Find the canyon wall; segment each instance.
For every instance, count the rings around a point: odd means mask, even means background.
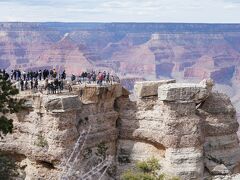
[[[68,173],[68,177],[62,176],[62,178],[73,179],[80,175],[75,172],[83,175],[108,155],[115,156],[116,152],[116,146],[117,134],[116,122],[119,114],[114,109],[114,100],[122,94],[122,88],[119,83],[108,87],[97,87],[96,85],[85,87],[73,87],[74,93],[70,94],[52,95],[45,95],[40,93],[34,94],[20,94],[19,97],[26,100],[25,105],[27,109],[11,117],[14,121],[14,130],[13,134],[6,136],[0,143],[0,155],[10,157],[14,160],[20,172],[22,172],[17,175],[29,180],[38,179],[56,179],[60,178],[63,172]],[[72,151],[75,160],[70,158]],[[78,138],[83,135],[82,139]]]
[[[140,79],[151,80],[171,78],[187,82],[198,82],[205,78],[212,78],[216,83],[216,88],[220,91],[229,95],[237,109],[240,109],[239,81],[239,67],[240,50],[238,45],[240,42],[240,24],[195,24],[127,23],[0,23],[0,68],[4,68],[11,70],[15,68],[26,69],[50,68],[65,69],[68,74],[72,73],[76,74],[80,73],[84,70],[105,70],[116,73],[123,79],[123,83],[127,88],[132,89],[132,82]]]
[[[204,81],[199,84],[190,84],[174,83],[170,81],[152,83],[146,82],[137,83],[135,86],[138,98],[136,102],[132,102],[126,97],[122,97],[118,100],[118,104],[120,115],[120,129],[118,151],[118,156],[127,158],[129,160],[118,164],[119,174],[133,166],[132,162],[154,156],[159,159],[162,164],[163,171],[173,175],[179,176],[183,179],[201,179],[217,175],[226,175],[231,172],[239,172],[239,155],[240,151],[238,138],[236,133],[238,129],[238,124],[236,118],[236,113],[235,109],[226,95],[212,91],[213,86],[212,81]],[[145,89],[149,91],[141,91]],[[161,85],[162,83],[167,85]]]
[[[0,155],[9,157],[15,162],[18,173],[13,176],[25,179],[56,179],[60,178],[77,179],[81,177],[92,179],[99,179],[104,172],[103,179],[119,179],[123,172],[134,167],[135,162],[153,157],[158,159],[162,167],[161,171],[167,174],[178,176],[182,179],[199,179],[210,178],[217,179],[226,178],[230,179],[240,172],[240,148],[237,135],[238,125],[235,109],[227,96],[212,90],[214,85],[212,80],[205,80],[198,84],[184,83],[178,83],[174,80],[161,80],[163,81],[136,82],[135,87],[135,101],[130,100],[128,91],[119,84],[115,84],[107,86],[85,85],[74,85],[71,93],[66,92],[58,95],[32,94],[28,92],[21,93],[18,97],[25,99],[25,110],[11,117],[14,121],[14,132],[0,141]]]

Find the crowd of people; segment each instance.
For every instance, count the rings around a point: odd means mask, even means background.
[[[45,69],[42,71],[41,69],[36,71],[33,71],[31,70],[27,72],[23,70],[24,71],[20,71],[19,69],[17,70],[12,70],[10,74],[10,76],[11,80],[15,80],[17,81],[21,80],[21,79],[25,81],[26,80],[32,80],[37,79],[41,81],[42,79],[44,80],[48,78],[53,79],[57,79],[55,78],[62,79],[66,79],[66,74],[65,70],[61,73],[58,74],[56,70],[54,69],[50,69],[52,70]]]
[[[11,80],[16,87],[20,90],[23,91],[30,90],[43,92],[44,90],[47,91],[47,94],[53,94],[60,93],[65,89],[63,88],[68,86],[68,90],[71,91],[72,89],[71,84],[76,84],[89,83],[87,84],[95,83],[98,85],[102,86],[104,84],[102,83],[111,84],[114,82],[120,82],[119,78],[110,74],[105,71],[96,73],[95,71],[88,72],[86,71],[81,73],[81,75],[76,75],[72,74],[70,78],[70,83],[68,83],[65,87],[65,84],[67,77],[65,70],[61,72],[56,71],[56,69],[49,69],[51,70],[46,69],[42,70],[42,69],[35,71],[29,70],[31,71],[19,70],[20,69],[12,70],[9,74],[4,70],[0,69],[0,73],[4,74],[4,78]]]
[[[103,82],[105,82],[107,84],[112,84],[114,82],[120,82],[120,79],[116,76],[111,75],[105,71],[96,73],[97,72],[94,71],[90,72],[82,72],[82,73],[78,78],[76,75],[72,74],[71,79],[71,81],[75,81],[81,84],[84,82],[87,82],[88,84],[95,83],[101,86],[102,86]]]
[[[47,70],[49,69],[47,69],[34,71],[30,70],[31,71],[24,71],[26,70],[21,71],[18,69],[16,70],[12,70],[10,73],[9,77],[11,81],[15,84],[18,89],[22,91],[29,90],[40,91],[47,90],[48,93],[50,93],[54,94],[63,90],[63,82],[66,78],[66,72],[64,71],[60,73],[59,73],[54,69]],[[39,82],[42,82],[40,81],[44,81],[44,86],[39,86]]]
[[[9,79],[9,75],[10,74],[6,73],[5,69],[1,70],[3,69],[0,69],[0,76],[4,77],[3,78],[3,79],[8,80]]]

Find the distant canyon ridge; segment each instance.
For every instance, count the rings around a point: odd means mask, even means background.
[[[217,85],[216,87],[219,91],[227,93],[231,97],[233,102],[240,113],[240,24],[176,24],[172,23],[168,24],[160,23],[0,23],[0,68],[10,69],[19,68],[29,69],[46,68],[66,69],[68,74],[78,74],[85,70],[106,70],[118,74],[122,79],[123,84],[130,90],[134,81],[143,79],[147,80],[166,79],[173,78],[179,81],[190,82],[198,82],[205,78],[212,78]]]

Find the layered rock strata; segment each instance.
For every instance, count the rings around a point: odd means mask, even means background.
[[[154,82],[140,82],[135,85],[136,97],[135,101],[130,100],[129,92],[119,84],[99,87],[95,85],[74,85],[72,93],[63,93],[59,95],[29,94],[20,94],[18,98],[24,98],[26,109],[20,113],[11,116],[14,121],[14,132],[0,141],[0,149],[1,155],[12,156],[20,168],[22,175],[26,179],[58,179],[62,173],[73,179],[87,173],[105,158],[113,157],[111,164],[107,170],[102,169],[96,173],[90,173],[92,179],[98,179],[104,171],[103,179],[120,179],[121,174],[125,171],[133,168],[136,161],[154,157],[160,160],[162,172],[179,177],[183,179],[225,178],[231,179],[232,175],[240,172],[240,150],[237,135],[238,124],[236,120],[236,111],[227,96],[216,92],[212,92],[213,82],[207,79],[198,84],[190,84],[176,83],[174,79]],[[77,157],[70,169],[75,173],[68,173],[66,163],[74,149],[78,151],[73,155]],[[85,138],[81,146],[76,148],[76,144],[83,133]]]
[[[79,171],[79,173],[84,174],[97,165],[103,157],[108,155],[115,156],[116,152],[115,150],[117,135],[116,122],[119,113],[114,110],[114,102],[117,97],[121,96],[122,88],[119,84],[115,84],[109,87],[104,87],[88,86],[84,87],[73,86],[73,90],[72,94],[68,93],[57,95],[45,95],[41,94],[27,95],[19,94],[20,98],[24,98],[26,109],[20,113],[11,116],[14,121],[14,130],[13,134],[7,135],[4,139],[0,141],[0,149],[1,155],[9,155],[16,157],[21,155],[22,159],[15,159],[20,169],[24,169],[25,179],[33,180],[36,179],[59,179],[63,170],[66,169],[66,163],[74,149],[77,141],[82,132],[89,130],[89,134],[85,134],[84,142],[80,147],[75,147],[77,152],[82,151],[75,164],[72,171]],[[70,173],[69,177],[74,178],[75,175]],[[74,162],[72,159],[70,164]],[[73,156],[77,157],[76,153]]]
[[[147,92],[143,93],[144,85],[139,88],[139,84],[135,84],[136,93],[138,98],[135,103],[131,101],[126,97],[122,97],[117,100],[117,106],[120,114],[119,121],[119,126],[120,132],[118,142],[118,175],[130,168],[136,161],[145,159],[154,156],[160,160],[163,172],[180,177],[183,179],[202,179],[239,172],[239,155],[240,151],[236,132],[238,128],[235,109],[226,95],[220,94],[212,91],[213,83],[211,80],[205,80],[198,84],[168,83],[170,82],[163,83],[158,86],[158,92],[149,96],[148,92],[153,92],[150,88],[154,89],[159,82],[149,87]]]

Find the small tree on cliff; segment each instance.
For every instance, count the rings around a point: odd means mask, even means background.
[[[140,161],[136,163],[135,171],[131,170],[129,170],[123,173],[122,177],[121,175],[121,180],[181,180],[177,177],[171,177],[171,176],[159,173],[161,167],[157,159],[153,157],[151,158],[150,158],[145,161]]]
[[[0,72],[0,138],[1,138],[8,133],[12,133],[13,126],[12,119],[7,118],[6,114],[10,114],[18,112],[23,108],[23,100],[19,100],[13,97],[19,93],[19,90],[12,86],[12,83],[8,80],[6,75]]]

